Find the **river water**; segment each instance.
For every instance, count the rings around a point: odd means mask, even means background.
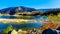
[[[27,28],[25,27],[29,28],[33,27],[31,28],[39,28],[43,25],[42,24],[41,22],[33,23],[35,22],[29,23],[28,22],[24,24],[9,24],[11,23],[7,24],[0,23],[0,31],[4,30],[5,29],[10,25],[14,26],[12,27],[15,28],[19,28],[17,29],[23,28]],[[31,21],[31,19],[38,20],[46,20],[47,19],[46,16],[34,16],[34,18],[30,18]],[[1,18],[6,19],[16,19],[16,17],[14,16],[0,16],[0,19],[3,19]]]

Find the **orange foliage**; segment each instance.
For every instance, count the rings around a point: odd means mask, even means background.
[[[48,23],[47,23],[42,26],[42,30],[44,30],[50,28],[55,29],[59,27],[59,25],[54,23],[53,21],[48,21]]]

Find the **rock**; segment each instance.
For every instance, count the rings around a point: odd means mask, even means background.
[[[56,31],[49,28],[49,29],[44,30],[42,33],[43,34],[58,34]]]
[[[14,30],[10,33],[13,34],[17,34],[19,33],[15,30]]]

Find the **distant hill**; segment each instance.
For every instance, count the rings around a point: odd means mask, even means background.
[[[1,14],[8,13],[11,15],[13,15],[17,12],[31,12],[37,10],[33,8],[23,7],[25,6],[20,6],[18,7],[13,7],[2,9],[0,11]]]
[[[41,12],[48,12],[52,10],[56,11],[60,11],[60,8],[56,8],[52,9],[37,9]]]
[[[39,11],[44,13],[41,15],[46,15],[46,16],[51,14],[56,15],[59,13],[60,13],[60,8],[55,8],[57,9],[40,9]]]
[[[41,12],[46,12],[51,10],[53,9],[37,9]]]

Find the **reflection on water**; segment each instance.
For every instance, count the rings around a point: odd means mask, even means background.
[[[48,18],[45,16],[31,16],[28,18],[28,16],[26,17],[24,16],[19,16],[20,17],[16,16],[0,16],[0,20],[2,18],[7,19],[24,19],[24,17],[27,19],[27,18],[30,19],[34,19],[39,20],[41,19],[46,20]],[[23,18],[21,18],[21,17],[22,17]]]
[[[13,28],[15,25],[17,25],[17,27],[24,27],[26,25],[26,26],[28,25],[30,27],[30,26],[33,26],[33,27],[40,27],[41,26],[41,23],[27,23],[27,24],[18,24],[18,25],[17,24],[13,24]],[[40,20],[40,19],[43,19],[46,20],[46,16],[42,16],[42,17],[41,16],[34,16],[34,18],[33,19],[35,19],[35,20]],[[14,19],[15,18],[16,19],[16,16],[0,16],[0,20],[1,18]],[[0,24],[0,30],[1,28],[6,28],[9,24]],[[32,16],[31,17],[32,17]],[[32,18],[31,18],[32,19]],[[23,26],[22,26],[23,25]]]
[[[30,17],[27,16],[27,17],[24,16],[21,18],[21,16],[18,17],[17,16],[0,16],[0,21],[1,21],[1,19],[10,19],[10,20],[12,19],[13,20],[13,19],[17,19],[18,20],[18,19],[23,19],[28,22],[27,23],[23,23],[23,24],[16,24],[16,23],[13,23],[13,22],[11,23],[11,22],[9,23],[9,20],[7,20],[8,22],[6,24],[0,22],[0,32],[2,32],[5,29],[10,26],[9,25],[12,25],[12,27],[17,29],[22,29],[22,28],[41,28],[42,25],[42,23],[40,22],[40,20],[46,20],[47,18],[46,16],[30,16]],[[27,20],[32,20],[32,22],[27,21]],[[39,20],[39,22],[33,22],[37,20],[38,21]],[[26,20],[24,18],[26,18]],[[29,18],[27,19],[27,18]],[[3,20],[2,21],[3,21]]]
[[[13,19],[17,17],[13,16],[0,16],[0,18],[6,18]]]
[[[19,24],[4,24],[0,23],[0,31],[7,28],[9,25],[12,25],[13,28],[18,28],[16,29],[25,28],[40,28],[42,25],[42,23],[31,23]]]

